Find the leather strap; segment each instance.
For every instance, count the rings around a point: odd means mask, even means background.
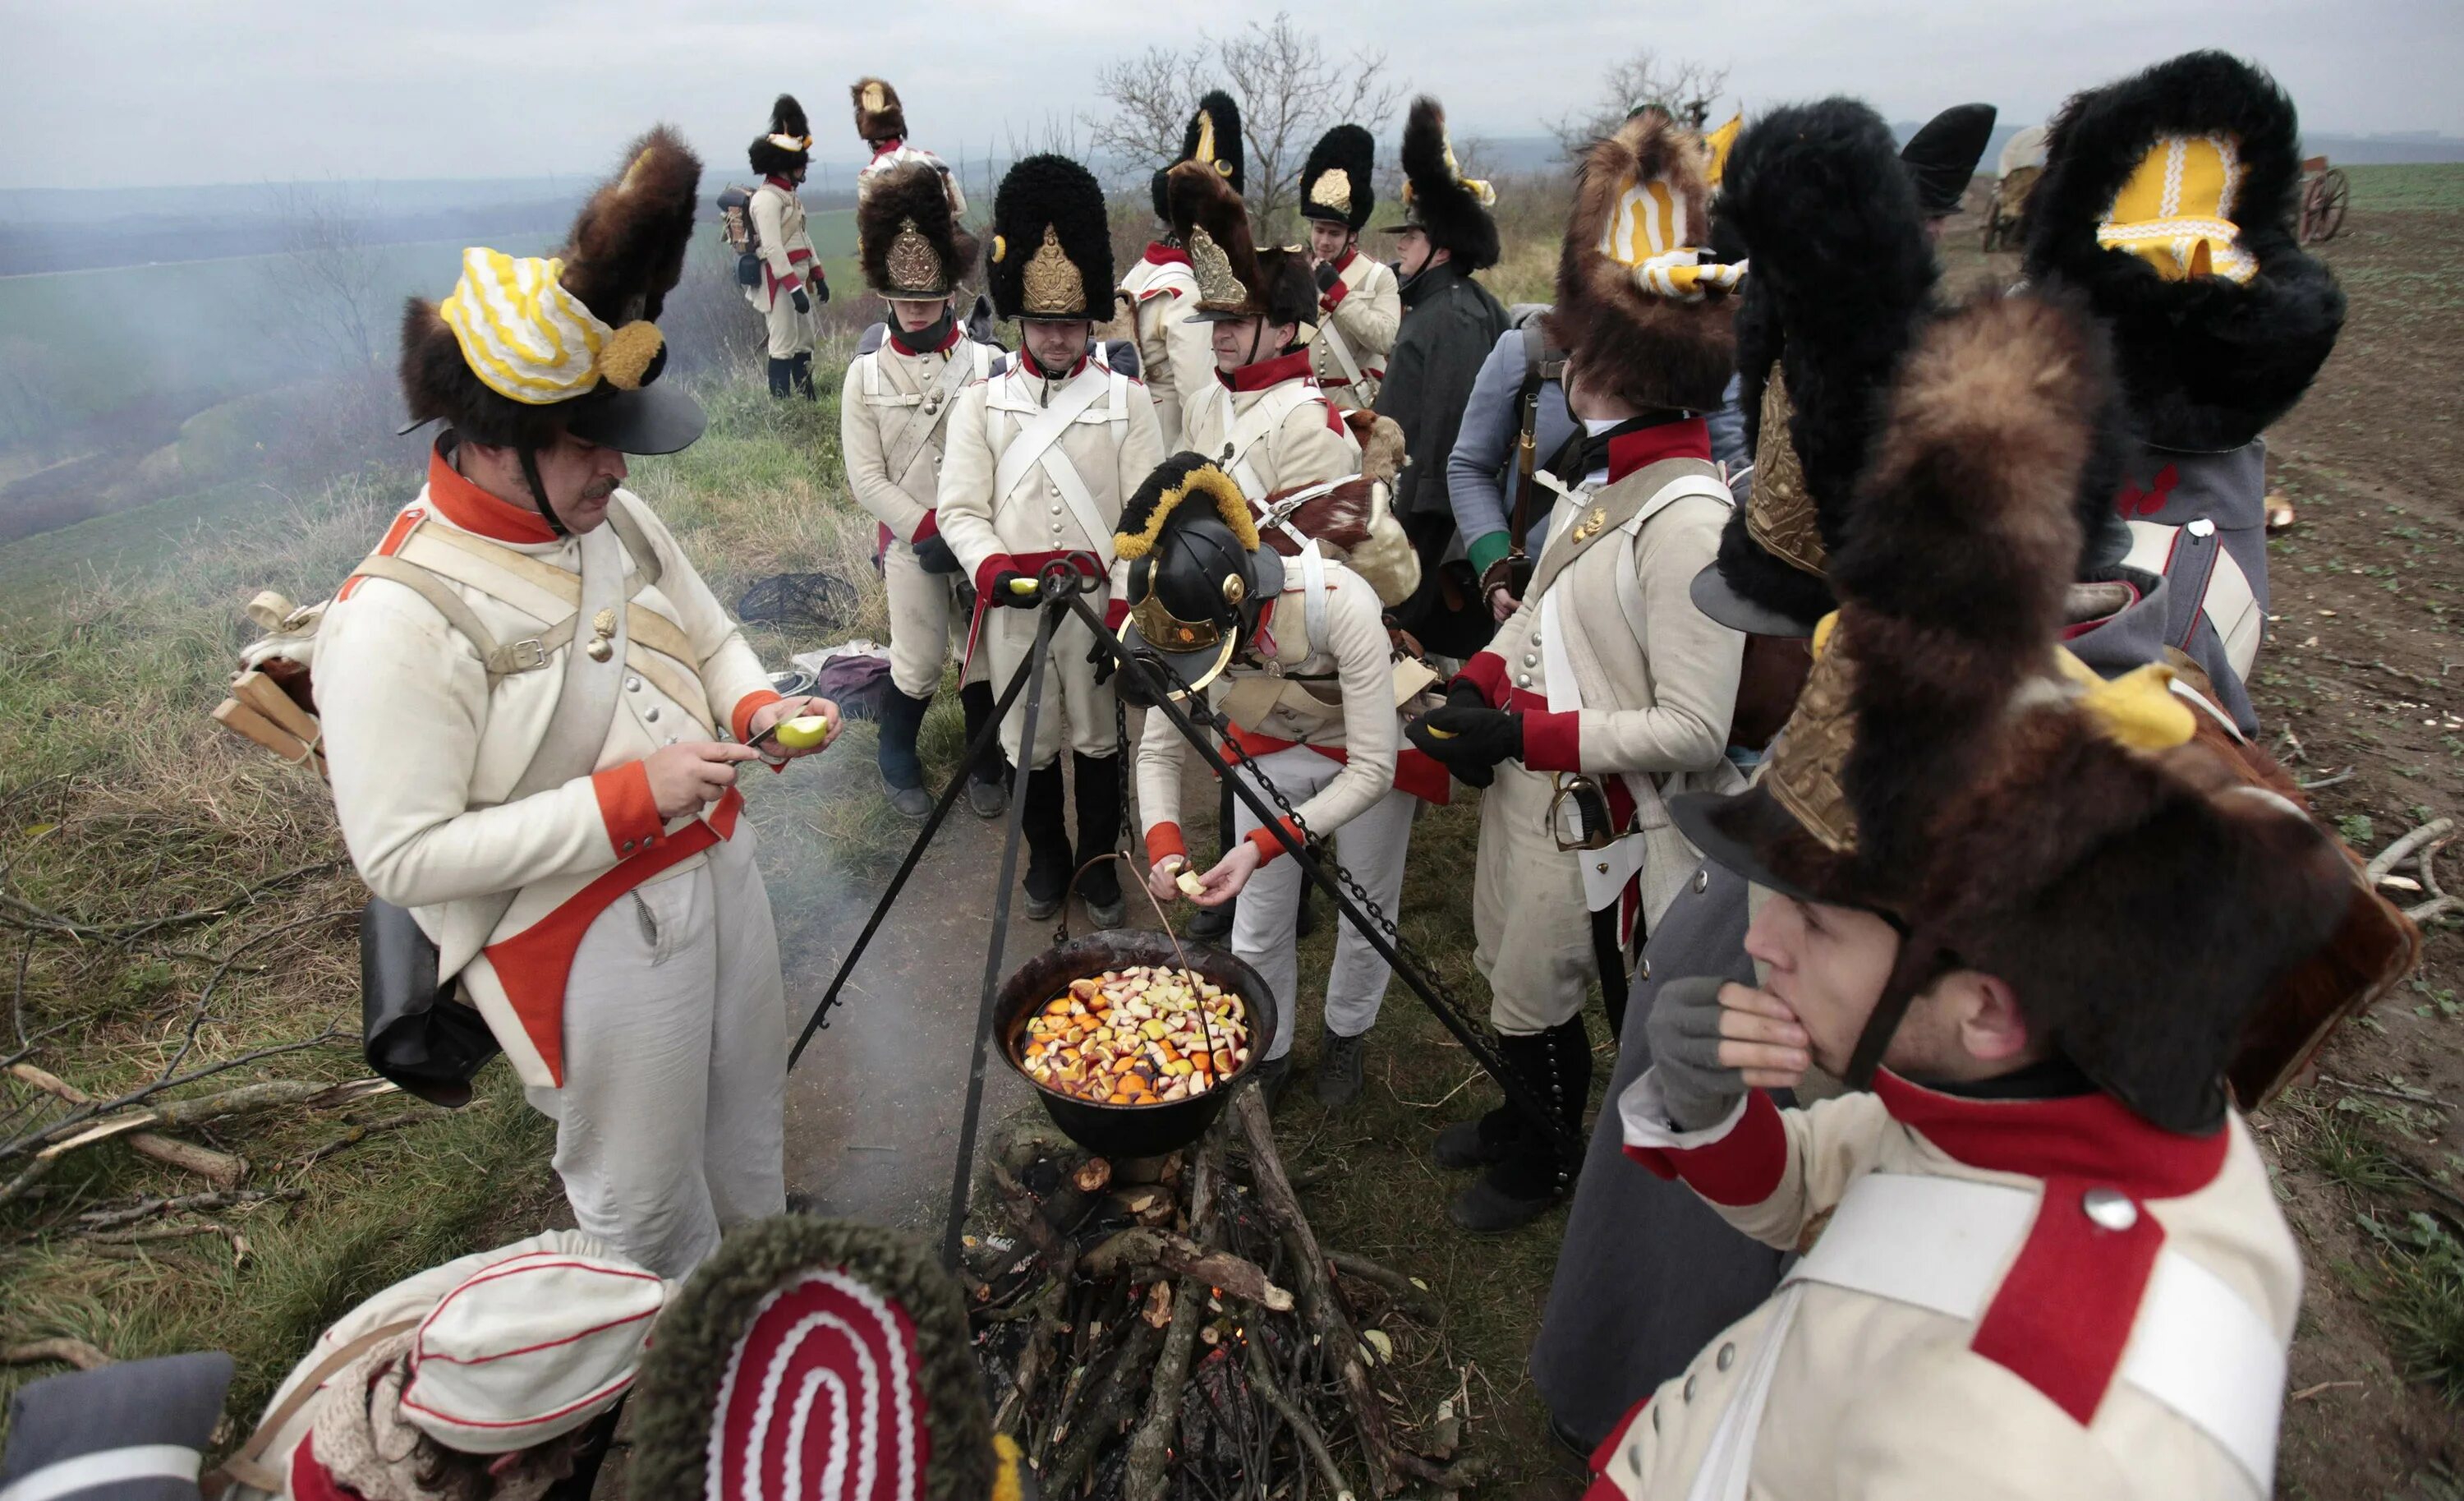
[[[1716,466],[1701,459],[1664,459],[1597,492],[1587,495],[1578,488],[1562,492],[1576,504],[1567,508],[1564,530],[1551,534],[1524,601],[1527,606],[1544,595],[1558,575],[1604,537],[1617,533],[1639,514],[1652,514],[1685,495],[1717,495],[1725,501],[1728,497]],[[1659,484],[1635,482],[1659,475]]]
[[[289,1480],[259,1463],[275,1435],[320,1391],[326,1382],[379,1343],[418,1328],[420,1318],[400,1320],[372,1329],[330,1352],[268,1412],[251,1435],[216,1470],[205,1476],[200,1487],[209,1498],[219,1497],[234,1482],[280,1495],[287,1490]]]
[[[979,373],[978,363],[982,346],[962,336],[935,382],[932,400],[906,398],[919,404],[885,450],[886,471],[892,484],[903,485],[905,475],[946,419],[957,391]],[[873,355],[876,379],[880,354]]]

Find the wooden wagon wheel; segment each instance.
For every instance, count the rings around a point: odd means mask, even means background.
[[[2309,242],[2322,242],[2332,239],[2340,231],[2343,222],[2349,198],[2349,182],[2343,169],[2331,169],[2321,174],[2313,185],[2308,195],[2313,210],[2309,215],[2309,232],[2303,237]]]

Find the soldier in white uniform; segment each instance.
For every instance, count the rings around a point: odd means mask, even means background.
[[[1159,467],[1124,510],[1117,544],[1131,610],[1121,639],[1130,650],[1153,650],[1234,722],[1223,752],[1256,784],[1281,790],[1307,832],[1337,839],[1341,863],[1389,916],[1397,912],[1417,799],[1443,804],[1450,788],[1445,770],[1417,752],[1399,752],[1399,708],[1435,684],[1435,674],[1416,660],[1399,660],[1381,620],[1385,599],[1409,595],[1416,560],[1397,528],[1390,546],[1350,553],[1374,575],[1400,564],[1404,576],[1365,576],[1289,522],[1265,522],[1224,472],[1188,452]],[[1278,1001],[1277,1026],[1264,1051],[1266,1087],[1278,1093],[1287,1075],[1299,995],[1296,924],[1305,878],[1272,829],[1241,803],[1229,851],[1202,874],[1201,907],[1219,907],[1243,893],[1232,925],[1232,952],[1260,971]],[[1390,973],[1387,963],[1348,923],[1339,934],[1327,985],[1316,1093],[1331,1109],[1349,1103],[1360,1091],[1366,1034],[1376,1018]],[[1148,708],[1138,754],[1138,798],[1152,891],[1166,901],[1180,895],[1177,878],[1192,868],[1178,812],[1185,744],[1161,709]],[[1383,480],[1354,479],[1309,501],[1308,525],[1348,541],[1364,542]],[[1160,690],[1141,675],[1123,691],[1135,701]]]
[[[1373,408],[1403,313],[1398,283],[1393,268],[1359,252],[1357,238],[1374,210],[1375,143],[1369,131],[1348,122],[1331,128],[1311,151],[1302,170],[1300,213],[1308,222],[1318,312],[1310,351],[1316,379],[1339,409]]]
[[[1732,267],[1705,264],[1704,156],[1699,138],[1656,107],[1639,112],[1588,152],[1568,226],[1551,333],[1567,350],[1566,399],[1582,429],[1550,463],[1548,478],[1567,493],[1521,606],[1449,688],[1449,705],[1414,723],[1411,742],[1467,776],[1487,783],[1475,889],[1476,960],[1490,983],[1502,1054],[1553,1100],[1560,1125],[1579,1139],[1590,1076],[1590,1045],[1580,1014],[1589,985],[1612,963],[1622,976],[1634,932],[1658,917],[1697,859],[1666,821],[1662,795],[1684,784],[1727,785],[1737,777],[1726,757],[1744,637],[1700,613],[1688,594],[1694,576],[1713,560],[1731,501],[1702,415],[1719,406],[1733,364]],[[1448,1206],[1455,1223],[1474,1231],[1500,1231],[1536,1217],[1565,1190],[1573,1171],[1545,1132],[1504,1106],[1440,1137],[1440,1161],[1486,1171]]]
[[[894,88],[883,78],[868,77],[849,86],[856,133],[869,151],[868,163],[858,173],[857,189],[860,204],[885,175],[908,166],[923,166],[936,174],[953,220],[963,223],[967,210],[966,199],[954,172],[938,155],[909,143],[901,101]]]
[[[1110,368],[1089,336],[1113,312],[1115,280],[1103,193],[1090,173],[1067,158],[1039,154],[1012,166],[996,196],[987,276],[996,309],[1020,322],[1023,347],[1001,373],[962,390],[949,422],[938,503],[940,528],[978,592],[972,651],[986,652],[994,684],[1005,685],[1034,647],[1042,600],[1036,578],[1045,566],[1071,558],[1099,586],[1112,569],[1112,536],[1124,502],[1161,459],[1155,407],[1137,379]],[[1077,868],[1118,848],[1123,812],[1116,696],[1097,670],[1096,643],[1074,614],[1062,620],[1053,638],[1035,745],[1023,744],[1024,696],[1005,716],[1001,742],[1019,780],[1029,857],[1024,882],[1028,916],[1041,919],[1058,911]],[[1098,927],[1116,925],[1127,913],[1113,860],[1090,870],[1079,886]],[[1070,846],[1060,756],[1066,726],[1074,775],[1078,843]]]
[[[963,387],[988,377],[1001,351],[966,337],[953,300],[979,254],[978,242],[953,219],[939,172],[918,162],[875,176],[858,208],[859,254],[869,285],[889,303],[890,318],[879,347],[857,356],[847,369],[841,395],[842,444],[849,488],[884,531],[883,566],[891,617],[891,680],[880,709],[879,767],[894,809],[921,820],[932,808],[916,749],[917,732],[952,652],[964,653],[966,586],[956,555],[937,528],[937,491],[948,419]],[[982,657],[966,663],[961,697],[969,740],[991,715],[996,696]],[[997,817],[1007,806],[1001,767],[990,758],[972,768],[968,803],[979,817]]]
[[[1163,449],[1170,453],[1187,447],[1183,434],[1186,408],[1212,388],[1215,365],[1208,329],[1195,321],[1199,291],[1186,245],[1170,227],[1175,223],[1165,186],[1172,166],[1192,162],[1217,175],[1237,198],[1243,190],[1243,148],[1239,110],[1228,95],[1219,90],[1204,93],[1187,126],[1179,158],[1152,174],[1151,190],[1155,217],[1167,227],[1166,238],[1151,243],[1122,279],[1120,293],[1131,303],[1141,374],[1155,401]]]
[[[2224,1087],[2227,1062],[2255,1009],[2319,952],[2356,890],[2344,856],[2301,809],[2193,739],[2201,720],[2163,665],[2103,681],[2059,647],[2081,533],[2073,502],[2109,395],[2099,343],[2069,309],[2025,297],[1981,303],[1925,332],[1902,371],[1866,484],[1883,502],[1861,511],[1828,570],[1841,607],[1822,625],[1809,684],[1752,791],[1677,798],[1672,816],[1705,851],[1770,892],[1746,939],[1763,973],[1757,985],[1683,981],[1663,987],[1648,1024],[1655,1063],[1618,1100],[1630,1156],[1685,1182],[1742,1231],[1803,1254],[1777,1292],[1644,1400],[1594,1456],[1596,1498],[2268,1497],[2302,1269],[2261,1157]],[[1783,1113],[1759,1090],[1792,1087],[1816,1063],[1860,1092]]]
[[[687,395],[652,385],[666,354],[653,319],[675,276],[693,221],[700,163],[664,128],[638,142],[627,170],[586,204],[561,263],[468,250],[460,284],[442,305],[414,299],[406,311],[401,376],[412,418],[446,422],[422,490],[325,612],[315,640],[316,687],[338,818],[356,868],[378,898],[407,909],[438,950],[436,970],[479,1009],[539,1109],[559,1122],[554,1161],[581,1227],[660,1275],[682,1275],[716,1245],[722,1225],[781,1209],[785,1008],[774,930],[735,778],[767,730],[785,717],[837,713],[825,699],[781,700],[739,631],[657,516],[621,486],[627,453],[670,453],[698,437],[704,417]]]
[[[751,168],[763,176],[747,208],[762,263],[760,282],[745,289],[746,299],[765,315],[769,393],[781,400],[797,393],[809,400],[816,396],[810,368],[814,342],[813,306],[829,298],[826,282],[806,229],[806,214],[798,190],[808,170],[811,139],[804,112],[793,96],[781,94],[774,103],[770,131],[753,141],[748,152]]]
[[[1361,472],[1360,445],[1311,376],[1304,331],[1315,304],[1305,257],[1296,249],[1255,250],[1244,208],[1221,178],[1197,164],[1181,164],[1168,173],[1167,195],[1177,232],[1189,252],[1199,293],[1194,320],[1209,328],[1214,379],[1183,408],[1183,447],[1222,468],[1253,501],[1274,492],[1345,478]]]

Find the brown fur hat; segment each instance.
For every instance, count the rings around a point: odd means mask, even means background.
[[[1203,162],[1181,162],[1165,173],[1165,195],[1173,234],[1189,252],[1199,293],[1199,310],[1206,312],[1254,314],[1264,309],[1265,279],[1243,202],[1221,174]]]
[[[1678,800],[1677,820],[1708,848],[1813,900],[1881,910],[1906,927],[1898,983],[1903,998],[1949,967],[1982,970],[2010,983],[2032,1031],[2141,1116],[2171,1131],[2205,1132],[2222,1118],[2224,1069],[2250,1015],[2276,983],[2315,953],[2343,914],[2348,878],[2342,856],[2305,813],[2189,741],[2193,710],[2144,681],[2127,716],[2105,712],[2057,661],[2062,598],[2080,541],[2075,495],[2112,374],[2095,327],[2069,303],[2023,296],[1977,300],[1922,334],[1897,381],[1860,497],[1859,520],[1832,563],[1841,611],[1763,781],[1735,799]]]
[[[913,162],[876,175],[860,199],[857,210],[860,265],[867,283],[877,294],[891,298],[935,298],[954,293],[964,280],[980,251],[979,241],[955,223],[942,172],[926,163]]]
[[[671,127],[660,124],[636,140],[627,149],[625,167],[593,193],[579,213],[562,251],[561,285],[612,329],[653,324],[680,275],[693,228],[701,163]],[[542,446],[552,443],[582,407],[613,388],[614,381],[603,381],[601,389],[566,402],[533,406],[500,395],[473,373],[435,301],[416,297],[406,301],[398,372],[411,422],[441,420],[467,439],[487,444]],[[651,351],[637,371],[624,372],[632,386],[648,386],[665,368],[665,343],[636,335],[635,343]]]
[[[885,79],[867,76],[849,86],[855,130],[859,138],[869,144],[905,138],[907,132],[902,104],[894,88]]]
[[[1721,289],[1691,302],[1653,295],[1637,282],[1636,268],[1604,250],[1629,192],[1654,183],[1664,187],[1676,209],[1676,247],[1705,242],[1709,232],[1705,153],[1699,137],[1658,108],[1643,109],[1588,150],[1580,166],[1556,279],[1556,304],[1550,318],[1551,342],[1568,350],[1587,387],[1603,386],[1640,408],[1709,410],[1719,407],[1735,364],[1734,298]]]

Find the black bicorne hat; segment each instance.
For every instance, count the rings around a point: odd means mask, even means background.
[[[1918,130],[1901,150],[1901,159],[1916,184],[1921,209],[1929,217],[1945,216],[1958,211],[1998,117],[1995,105],[1979,102],[1956,105],[1943,111]]]

